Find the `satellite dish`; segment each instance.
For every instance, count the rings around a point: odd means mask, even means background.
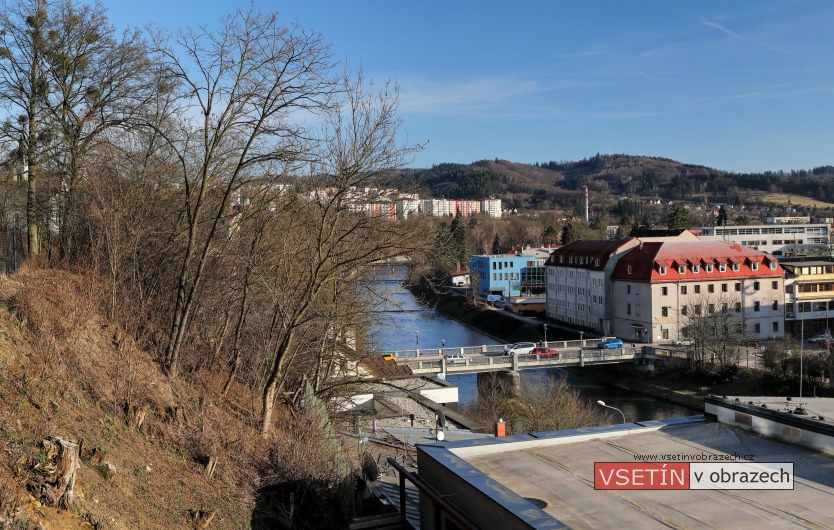
[[[443,441],[445,437],[444,431],[439,429],[437,429],[435,434],[437,442],[438,441]]]
[[[443,429],[445,426],[445,421],[446,419],[444,413],[440,410],[436,410],[436,425],[438,428],[438,430]]]

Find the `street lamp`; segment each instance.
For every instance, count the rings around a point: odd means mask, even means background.
[[[416,349],[420,350],[419,349],[419,331],[415,331],[415,333]]]
[[[579,332],[580,336],[580,348],[582,348],[584,346],[583,339],[584,332],[582,331]]]
[[[547,323],[545,323],[543,324],[544,336],[544,346],[546,347],[548,346],[547,333]]]
[[[441,339],[441,354],[443,354],[445,349],[445,339]]]
[[[623,419],[623,424],[627,423],[626,422],[624,413],[619,409],[611,406],[606,405],[604,401],[600,400],[599,399],[596,403],[601,406],[607,408],[609,408],[615,410],[621,414]]]

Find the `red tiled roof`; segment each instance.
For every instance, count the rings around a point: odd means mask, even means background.
[[[735,244],[707,241],[689,241],[685,242],[649,242],[633,248],[620,258],[612,274],[612,279],[661,282],[672,281],[701,281],[724,278],[759,277],[779,277],[785,274],[777,262],[775,270],[770,269],[770,263],[777,261],[773,257],[757,250]],[[719,272],[720,263],[727,263],[726,272]],[[660,275],[659,265],[666,265],[666,274]],[[740,263],[740,271],[732,270],[732,263]],[[706,264],[713,264],[714,268],[712,272],[706,272]],[[680,265],[686,265],[686,271],[682,274],[677,270]],[[700,269],[698,273],[692,271],[692,264],[698,264]],[[751,262],[760,263],[757,270],[752,269]]]

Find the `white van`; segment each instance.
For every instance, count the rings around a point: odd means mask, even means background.
[[[486,297],[486,302],[489,304],[493,304],[496,302],[503,301],[504,299],[501,295],[493,294],[488,294]]]

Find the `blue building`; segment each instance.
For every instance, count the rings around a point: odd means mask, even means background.
[[[550,249],[532,249],[523,251],[519,254],[479,255],[470,256],[470,272],[477,285],[477,289],[481,295],[498,294],[505,297],[539,295],[544,293],[545,286],[543,265],[549,254]]]

